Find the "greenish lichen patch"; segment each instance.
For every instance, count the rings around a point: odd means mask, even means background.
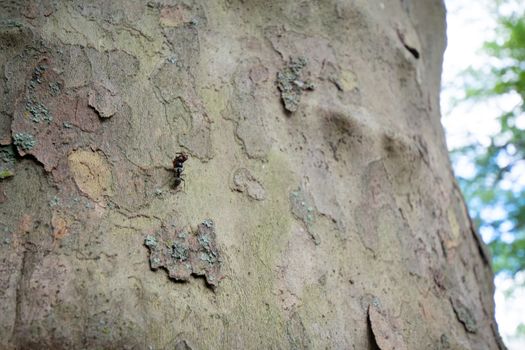
[[[166,59],[166,61],[172,64],[177,64],[178,62],[177,57],[175,54],[171,56]]]
[[[31,121],[35,123],[45,122],[48,124],[52,123],[53,117],[48,109],[45,105],[40,102],[31,99],[26,102],[26,107],[25,105],[26,110],[30,116]]]
[[[171,245],[172,251],[171,256],[177,261],[184,262],[182,261],[187,261],[189,257],[189,249],[182,244],[177,242],[174,242],[172,246]]]
[[[302,70],[307,64],[307,59],[300,57],[296,58],[291,58],[287,66],[277,73],[277,87],[281,92],[281,96],[285,109],[290,112],[294,112],[297,110],[303,90],[314,90],[314,85],[310,82],[303,80],[302,75]]]
[[[60,94],[62,87],[60,83],[55,81],[54,82],[50,82],[48,85],[50,90],[50,94],[53,96],[57,96]]]
[[[28,151],[32,149],[36,145],[36,141],[33,135],[32,134],[20,132],[21,133],[15,133],[13,136],[14,145],[23,150],[24,151]]]
[[[51,207],[56,207],[60,205],[60,200],[56,195],[52,197],[49,201],[50,208]]]
[[[215,226],[212,220],[208,219],[199,224],[196,231],[192,231],[187,228],[177,228],[172,225],[163,227],[155,233],[147,235],[144,241],[144,245],[149,249],[150,253],[149,263],[152,270],[163,268],[168,271],[169,277],[177,281],[188,281],[191,275],[204,276],[208,285],[213,288],[217,287],[221,277],[220,273],[222,260],[216,242]]]
[[[16,20],[8,19],[3,19],[1,20],[0,21],[0,26],[4,32],[7,28],[23,28],[24,26],[22,23]]]
[[[29,89],[32,90],[38,85],[36,84],[41,84],[43,80],[43,76],[47,68],[47,65],[43,64],[39,64],[34,68],[33,72],[32,77],[29,83]]]
[[[2,179],[10,177],[14,175],[14,174],[15,173],[8,169],[0,169],[0,179]]]
[[[156,248],[156,247],[158,243],[155,237],[150,235],[148,235],[145,239],[144,244],[149,248]]]
[[[14,175],[14,167],[16,159],[15,152],[12,146],[0,146],[0,179],[4,179],[10,177]]]

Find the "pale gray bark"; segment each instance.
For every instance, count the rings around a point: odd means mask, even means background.
[[[5,1],[0,4],[1,132],[3,179],[0,183],[0,349],[493,349],[501,347],[494,319],[492,274],[489,259],[471,223],[451,171],[440,120],[439,95],[442,56],[445,45],[445,10],[441,0],[356,1],[236,1],[53,1]],[[187,152],[184,181],[176,188],[172,160],[178,152]]]

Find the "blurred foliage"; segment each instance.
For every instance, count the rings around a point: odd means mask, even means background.
[[[503,111],[498,118],[499,128],[493,132],[488,143],[474,143],[453,151],[452,156],[455,160],[466,159],[474,164],[474,171],[472,176],[457,178],[469,205],[473,218],[485,237],[490,236],[489,244],[493,257],[494,272],[505,272],[513,275],[525,269],[525,111],[525,9],[518,3],[513,7],[512,1],[498,1],[494,5],[498,23],[494,40],[485,43],[483,51],[489,58],[490,65],[479,69],[471,69],[464,73],[466,101],[486,101],[490,99],[498,99],[502,101],[513,101],[511,107]]]
[[[521,323],[517,326],[516,333],[516,335],[521,337],[525,336],[525,324]]]

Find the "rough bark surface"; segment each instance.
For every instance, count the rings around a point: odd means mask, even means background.
[[[368,1],[213,0],[93,1],[19,1],[0,1],[0,133],[2,177],[0,184],[0,349],[420,349],[496,349],[501,346],[494,321],[492,275],[488,256],[472,225],[451,171],[441,125],[438,99],[446,13],[440,0]],[[189,154],[183,183],[175,189],[172,159],[179,150]],[[213,220],[213,235],[205,229],[206,218]]]

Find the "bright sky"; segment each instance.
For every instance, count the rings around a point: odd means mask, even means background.
[[[501,106],[513,104],[513,97],[501,101],[468,106],[464,105],[457,107],[452,106],[453,99],[462,96],[461,80],[457,77],[459,73],[469,67],[480,68],[489,61],[481,55],[479,50],[484,41],[492,39],[491,35],[496,24],[487,6],[488,1],[474,0],[459,1],[455,0],[445,0],[447,7],[447,26],[448,44],[444,61],[442,101],[443,122],[447,135],[447,142],[450,149],[466,144],[473,140],[486,144],[488,135],[498,130],[498,124],[495,119]],[[496,288],[496,317],[500,332],[509,350],[520,350],[525,349],[525,339],[514,336],[517,326],[521,323],[525,324],[525,288],[521,287],[515,290],[511,297],[505,297],[505,292],[516,285],[516,281],[499,275],[495,280]],[[455,164],[455,173],[465,175],[472,173],[473,168],[467,161]],[[525,280],[525,274],[521,273],[516,280],[522,284]],[[488,215],[496,215],[499,213],[488,213]]]

